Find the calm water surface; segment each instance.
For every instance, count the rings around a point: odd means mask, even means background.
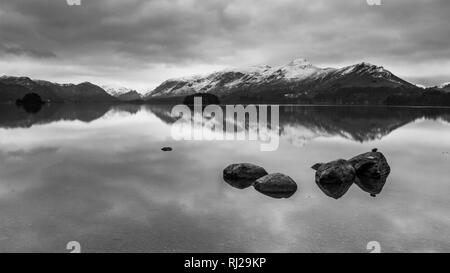
[[[46,106],[39,113],[31,114],[15,107],[2,105],[0,109],[0,252],[66,252],[67,241],[81,242],[83,252],[367,252],[366,246],[369,241],[379,241],[384,252],[450,252],[450,109],[362,107],[280,107],[280,146],[276,152],[261,152],[259,141],[173,141],[170,128],[175,120],[170,114],[171,106],[102,106],[60,105]],[[389,160],[392,171],[381,193],[374,198],[354,184],[342,198],[336,200],[325,195],[314,182],[314,171],[309,167],[316,163],[351,157],[375,148],[379,148]],[[241,190],[231,187],[222,180],[222,169],[235,162],[250,162],[263,166],[270,172],[282,172],[292,177],[300,188],[290,199],[276,199],[260,194],[252,188]],[[166,153],[160,150],[165,146],[173,147],[174,151]]]

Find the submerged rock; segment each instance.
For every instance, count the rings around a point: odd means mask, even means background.
[[[265,169],[259,166],[253,164],[247,163],[240,163],[238,164],[234,164],[230,165],[224,169],[223,174],[223,178],[227,183],[236,188],[240,189],[244,189],[253,185],[256,180],[268,174]]]
[[[276,198],[288,198],[292,196],[297,190],[297,185],[295,181],[290,177],[280,173],[273,173],[275,174],[270,174],[260,178],[255,182],[254,186],[257,191],[271,197]]]
[[[354,167],[355,168],[357,177],[355,182],[361,189],[369,194],[374,197],[379,194],[380,194],[384,186],[389,175],[391,170],[389,165],[386,159],[382,153],[377,151],[375,148],[372,152],[362,154],[355,157],[349,160]]]
[[[168,152],[174,150],[170,147],[163,147],[161,150],[165,152]]]

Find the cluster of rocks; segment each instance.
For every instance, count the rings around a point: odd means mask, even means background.
[[[355,182],[363,191],[367,192],[374,197],[379,194],[382,190],[390,173],[390,167],[384,155],[376,149],[375,149],[370,152],[359,155],[348,160],[342,159],[337,160],[327,163],[321,163],[315,164],[312,168],[316,171],[315,180],[320,189],[327,195],[333,198],[338,199],[344,195]]]
[[[253,186],[258,192],[274,198],[290,198],[297,190],[297,183],[290,177],[280,173],[269,174],[264,168],[250,163],[240,163],[238,164],[233,164],[224,169],[223,174],[223,179],[232,186],[239,189],[244,189]]]

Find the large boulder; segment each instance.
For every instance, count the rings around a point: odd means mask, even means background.
[[[335,199],[339,199],[344,196],[353,184],[353,181],[342,181],[334,183],[329,183],[328,181],[322,180],[323,181],[316,182],[316,183],[321,190],[328,196]]]
[[[236,188],[240,189],[244,189],[254,184],[256,180],[268,174],[265,169],[259,166],[253,164],[247,163],[241,163],[237,164],[233,164],[225,168],[223,172],[223,178],[227,183]]]
[[[374,149],[370,152],[359,155],[347,161],[343,159],[338,160],[327,163],[318,163],[311,167],[316,171],[315,179],[318,186],[326,195],[336,199],[340,198],[346,193],[353,183],[356,183],[363,191],[368,192],[371,196],[375,196],[381,192],[390,173],[390,167],[384,155],[376,149]]]
[[[257,191],[271,197],[276,198],[288,198],[292,196],[297,190],[297,185],[295,181],[290,177],[280,173],[273,173],[275,174],[270,174],[260,178],[255,182],[254,186]]]
[[[373,197],[375,197],[379,194],[380,194],[387,180],[387,176],[385,176],[378,178],[371,177],[365,176],[358,176],[355,182],[362,190],[368,193]]]
[[[349,189],[355,180],[356,174],[355,170],[351,164],[351,163],[344,159],[340,159],[327,163],[321,163],[315,164],[312,168],[316,170],[315,181],[318,186],[326,195],[335,199],[341,198]]]
[[[382,153],[377,151],[377,149],[375,149],[370,152],[359,155],[349,160],[349,161],[355,169],[358,176],[360,175],[377,178],[383,177],[387,177],[390,173],[390,167],[386,159]]]
[[[352,164],[348,161],[343,159],[338,160],[321,164],[322,163],[315,164],[312,168],[316,170],[315,180],[317,184],[328,184],[353,183],[355,179],[356,174],[355,170]]]
[[[355,167],[357,177],[355,182],[361,189],[369,194],[374,197],[379,194],[380,194],[384,186],[389,175],[391,170],[389,165],[384,155],[380,152],[375,149],[371,152],[362,154],[355,157],[348,161]]]

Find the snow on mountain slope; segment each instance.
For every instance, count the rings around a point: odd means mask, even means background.
[[[450,92],[450,82],[446,82],[448,83],[444,83],[438,86],[438,88],[442,89],[446,91]]]
[[[147,98],[182,96],[197,93],[211,93],[220,95],[231,93],[238,91],[246,91],[272,87],[283,88],[287,90],[293,90],[297,92],[340,87],[359,87],[363,86],[378,87],[385,87],[411,86],[413,85],[397,77],[387,70],[382,67],[366,63],[362,63],[338,69],[334,68],[319,68],[310,63],[305,59],[301,58],[292,61],[285,65],[273,67],[267,66],[255,66],[243,69],[233,69],[220,71],[204,76],[197,76],[172,79],[166,81],[145,96]]]
[[[112,96],[117,98],[120,100],[125,101],[129,101],[138,100],[142,99],[142,95],[135,90],[129,88],[123,87],[113,86],[103,85],[102,87],[106,92]]]
[[[134,90],[124,87],[117,86],[105,85],[100,86],[109,94],[115,97],[116,97],[123,94],[127,93]]]

